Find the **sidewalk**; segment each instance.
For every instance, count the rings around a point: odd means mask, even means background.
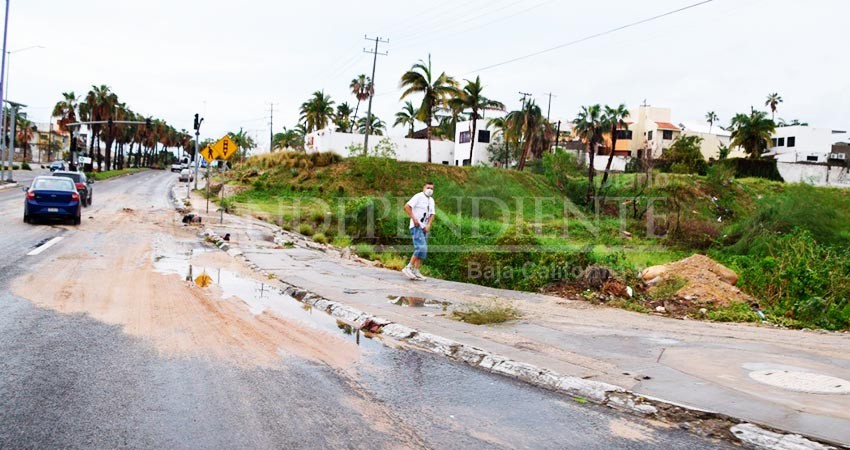
[[[502,290],[439,280],[411,282],[398,272],[371,266],[335,249],[324,248],[288,232],[285,237],[296,245],[291,248],[277,248],[271,241],[277,228],[255,219],[225,215],[225,223],[219,226],[217,213],[204,223],[220,234],[231,233],[231,243],[259,268],[294,286],[400,324],[559,373],[609,383],[646,396],[711,411],[787,431],[850,445],[850,395],[806,393],[822,389],[850,392],[850,382],[824,384],[819,374],[850,381],[850,334],[786,330],[746,325],[699,322],[633,313],[550,296]],[[523,314],[522,320],[500,325],[476,326],[449,319],[440,308],[399,307],[388,300],[396,296],[423,298],[459,305],[499,299],[514,301]],[[783,371],[803,372],[803,379],[783,379]],[[204,199],[192,196],[194,209],[201,210]],[[755,381],[751,376],[760,376],[781,388]]]

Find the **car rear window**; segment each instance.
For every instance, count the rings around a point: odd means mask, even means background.
[[[72,191],[76,190],[74,184],[70,179],[61,177],[56,177],[54,178],[37,178],[33,184],[33,189],[38,190]]]
[[[72,173],[54,173],[53,176],[56,177],[63,177],[71,179],[76,183],[81,182],[81,178],[80,174]]]

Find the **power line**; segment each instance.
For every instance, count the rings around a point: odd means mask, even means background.
[[[537,56],[581,43],[610,34],[650,22],[713,2],[714,0],[705,0],[680,8],[624,25],[562,44],[539,51],[494,64],[477,69],[467,73],[466,75],[477,73]]]

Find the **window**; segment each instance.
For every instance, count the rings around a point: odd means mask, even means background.
[[[784,147],[785,145],[785,138],[779,138],[778,140],[778,144],[776,144],[780,147]]]
[[[814,155],[815,156],[807,156],[807,161],[812,162],[818,162],[818,156]]]
[[[617,130],[617,131],[616,135],[618,140],[631,140],[633,135],[631,130]]]
[[[669,130],[662,130],[663,135],[662,136],[663,140],[672,140],[673,138],[673,131]]]
[[[796,137],[788,137],[787,140],[787,147],[795,147],[796,145]]]
[[[463,166],[469,166],[471,165],[471,161],[468,159],[464,159],[462,163]]]
[[[469,131],[465,131],[460,133],[459,138],[459,142],[462,143],[469,143],[471,138],[471,134]]]
[[[647,136],[649,141],[652,141],[653,139],[653,131],[649,131]]]
[[[442,161],[442,164],[445,165],[450,165],[450,162],[448,161]]]
[[[772,147],[774,147],[774,148],[778,146],[778,140],[776,138],[772,138],[774,139],[771,139],[772,143]]]
[[[481,143],[489,143],[490,141],[491,135],[490,131],[486,130],[479,130],[478,133],[478,142]]]

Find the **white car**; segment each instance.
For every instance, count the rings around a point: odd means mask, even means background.
[[[184,182],[190,182],[194,181],[194,175],[190,169],[181,169],[179,177],[179,181]]]

